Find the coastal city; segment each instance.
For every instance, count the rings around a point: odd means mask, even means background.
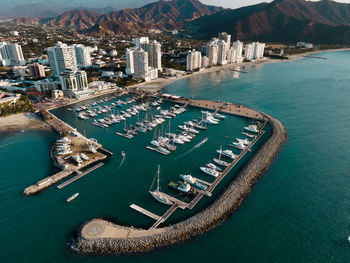
[[[0,250],[6,262],[20,262],[24,258],[29,262],[109,262],[117,260],[123,262],[176,261],[179,254],[186,255],[185,262],[202,261],[275,262],[347,262],[350,250],[348,170],[343,158],[350,148],[350,144],[342,137],[350,132],[350,123],[347,118],[350,48],[346,27],[350,22],[350,2],[293,0],[218,2],[207,0],[131,0],[127,4],[120,1],[83,1],[52,3],[46,0],[29,0],[26,4],[4,0],[0,5],[0,57],[0,157],[2,186],[0,192],[4,199],[0,207],[5,217],[2,235],[8,240]]]

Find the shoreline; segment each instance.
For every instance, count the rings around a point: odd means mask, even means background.
[[[33,113],[17,113],[19,114],[15,114],[4,117],[0,117],[0,135],[5,134],[16,132],[33,130],[50,130],[51,128],[45,121],[41,120],[39,116],[37,114]]]
[[[169,226],[159,228],[143,229],[118,225],[112,222],[97,218],[87,221],[81,226],[79,236],[71,248],[86,254],[94,253],[103,254],[110,254],[141,253],[182,242],[204,233],[219,225],[227,219],[241,204],[251,191],[253,187],[258,180],[270,166],[286,139],[287,135],[286,130],[282,123],[276,119],[262,112],[248,108],[257,115],[261,115],[268,120],[268,124],[271,128],[271,135],[252,158],[237,175],[236,179],[232,180],[225,189],[213,203],[200,212],[189,218]],[[240,110],[245,107],[237,104],[231,105]],[[247,114],[239,111],[243,115]],[[235,114],[238,112],[233,112],[230,114]]]

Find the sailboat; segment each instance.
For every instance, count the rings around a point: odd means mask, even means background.
[[[222,160],[221,159],[222,147],[221,145],[219,155],[219,159],[214,158],[213,161],[219,165],[226,167],[230,164]]]
[[[160,165],[158,165],[158,167],[157,172],[155,177],[157,177],[157,189],[153,191],[151,191],[155,178],[154,179],[150,188],[149,193],[158,201],[164,204],[168,205],[172,205],[173,203],[172,201],[167,198],[164,194],[159,191],[160,189],[159,185]]]

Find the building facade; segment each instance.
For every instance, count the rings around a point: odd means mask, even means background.
[[[193,50],[192,51],[188,53],[186,61],[186,70],[189,71],[193,71],[202,67],[202,57],[201,52]]]
[[[218,39],[214,38],[212,40],[207,43],[206,50],[206,56],[208,57],[209,61],[209,66],[217,65],[218,61]]]
[[[85,47],[84,45],[78,44],[77,45],[73,45],[75,50],[77,62],[78,66],[83,67],[88,67],[92,65],[91,58],[91,48],[89,47]]]
[[[2,66],[16,66],[25,65],[25,61],[22,50],[21,46],[15,43],[0,42],[0,61]]]
[[[37,63],[32,63],[34,64],[29,64],[28,66],[29,72],[31,77],[36,78],[43,78],[45,77],[45,73],[44,68],[41,64]]]

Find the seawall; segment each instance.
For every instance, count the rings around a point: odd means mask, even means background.
[[[259,150],[240,173],[234,181],[228,185],[224,192],[207,208],[195,215],[185,220],[170,226],[153,230],[135,229],[131,227],[120,226],[110,222],[100,219],[93,219],[87,222],[81,227],[79,236],[73,247],[83,253],[104,253],[113,254],[143,252],[184,241],[199,235],[213,228],[221,223],[234,211],[238,208],[244,199],[250,192],[257,181],[269,167],[285,141],[287,136],[286,130],[282,123],[276,119],[260,112],[255,111],[268,119],[268,124],[271,128],[271,136]],[[121,232],[128,233],[126,236]],[[133,235],[129,235],[132,230]]]

